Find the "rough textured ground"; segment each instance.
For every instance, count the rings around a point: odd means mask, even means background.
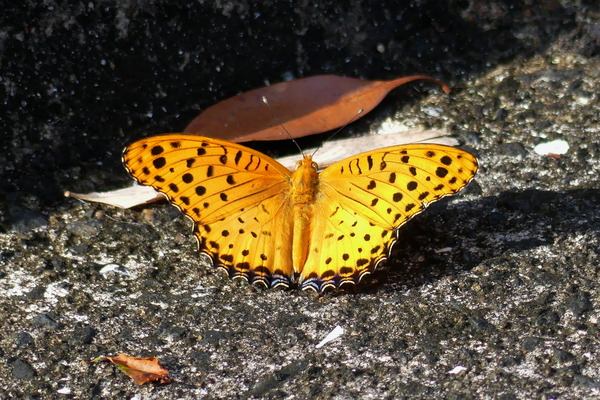
[[[198,2],[136,1],[58,2],[50,1],[5,5],[0,26],[0,358],[0,398],[155,399],[239,398],[336,399],[366,398],[541,399],[600,398],[599,290],[600,170],[599,94],[600,74],[600,11],[596,1],[410,1],[399,7],[392,1],[357,4],[295,2],[255,5],[250,2]],[[130,182],[119,161],[121,147],[142,136],[181,129],[201,110],[226,97],[275,81],[324,73],[382,79],[417,73],[434,75],[455,87],[450,97],[425,84],[397,90],[371,114],[347,129],[345,135],[366,133],[390,117],[410,125],[448,129],[479,157],[482,168],[476,180],[460,197],[437,204],[405,226],[389,263],[355,292],[321,296],[295,291],[266,291],[231,281],[199,261],[188,222],[166,204],[127,211],[63,198],[63,190],[86,191],[119,188]],[[158,356],[172,373],[172,385],[138,387],[107,363],[88,363],[93,358],[123,352],[140,356]],[[532,147],[555,138],[567,141],[571,149],[562,157],[539,156]],[[314,346],[338,324],[346,330],[341,338],[318,349]],[[119,265],[111,272],[102,269],[111,264]]]

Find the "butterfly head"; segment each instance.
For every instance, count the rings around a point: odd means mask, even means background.
[[[312,156],[310,155],[304,155],[302,160],[298,161],[296,164],[296,170],[299,170],[303,168],[307,168],[311,169],[318,170],[318,164],[312,160]]]
[[[307,204],[311,203],[315,193],[315,188],[318,181],[318,165],[312,161],[312,157],[309,155],[304,155],[303,159],[296,164],[296,171],[292,174],[291,183],[292,181],[293,203],[296,204]]]

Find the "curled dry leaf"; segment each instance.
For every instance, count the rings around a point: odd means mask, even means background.
[[[123,353],[115,357],[101,357],[91,360],[94,362],[107,360],[116,365],[120,370],[133,379],[136,384],[141,385],[148,382],[155,381],[161,384],[171,383],[171,379],[168,377],[169,371],[162,366],[156,357],[133,357]]]
[[[423,75],[412,75],[388,81],[373,81],[330,75],[320,75],[276,84],[246,92],[218,103],[208,108],[197,117],[185,128],[184,133],[213,137],[236,142],[242,142],[254,140],[278,140],[290,138],[281,127],[282,123],[294,138],[327,131],[343,126],[357,116],[358,111],[363,109],[362,116],[370,111],[394,88],[415,80],[426,80],[440,85],[447,94],[450,90],[447,85],[431,77]],[[263,97],[267,98],[272,111],[262,101]]]

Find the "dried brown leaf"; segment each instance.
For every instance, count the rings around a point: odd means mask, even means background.
[[[133,379],[136,384],[141,385],[145,383],[155,381],[161,384],[171,383],[171,379],[168,377],[169,371],[162,366],[156,357],[133,357],[123,353],[115,357],[100,357],[93,360],[94,362],[104,360],[109,361],[116,365],[123,372]]]
[[[331,130],[342,126],[357,116],[358,110],[363,109],[362,117],[373,109],[392,89],[414,80],[426,80],[440,85],[447,94],[450,90],[447,85],[431,77],[423,75],[408,76],[388,81],[371,81],[332,75],[320,75],[276,84],[246,92],[218,103],[208,108],[192,121],[185,129],[185,133],[219,138],[236,142],[242,142],[254,140],[274,140],[289,139],[288,135],[281,127],[282,123],[294,138]],[[267,98],[272,111],[261,101],[263,97]]]

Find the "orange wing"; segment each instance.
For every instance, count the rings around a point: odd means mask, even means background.
[[[140,140],[127,147],[123,153],[123,162],[130,173],[141,184],[148,185],[165,194],[173,204],[183,211],[194,222],[194,232],[199,242],[200,250],[211,258],[214,265],[225,269],[231,277],[243,277],[249,281],[263,283],[266,287],[289,286],[292,275],[291,240],[293,224],[292,206],[289,199],[291,188],[290,171],[268,156],[237,144],[205,137],[182,135],[163,135]]]
[[[458,191],[468,184],[477,171],[477,162],[474,156],[462,150],[447,146],[428,144],[412,144],[385,148],[363,153],[338,162],[325,169],[320,176],[314,207],[314,214],[308,257],[300,278],[302,288],[310,288],[320,292],[329,287],[337,289],[345,283],[357,283],[365,275],[372,272],[381,261],[385,259],[397,237],[397,229],[432,202]]]

